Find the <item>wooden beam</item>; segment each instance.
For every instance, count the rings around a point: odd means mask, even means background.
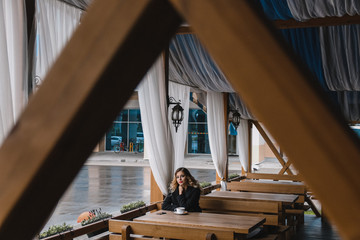
[[[284,159],[283,159],[278,151],[271,140],[268,136],[265,131],[257,121],[253,121],[253,123],[256,127],[263,138],[280,163],[288,174],[291,175],[293,174],[291,170],[286,166],[286,163]]]
[[[344,15],[346,16],[338,17],[333,17],[315,18],[307,20],[308,21],[301,22],[294,19],[284,20],[279,20],[273,21],[274,24],[276,28],[281,29],[305,28],[313,27],[332,26],[343,25],[347,25],[360,24],[360,16],[358,15],[350,16],[348,15]]]
[[[226,168],[224,176],[225,181],[229,180],[228,179],[228,170],[229,166],[228,157],[228,123],[229,125],[228,118],[228,93],[223,93],[224,105],[224,119],[225,121],[224,126],[225,136],[226,136],[225,140],[226,150],[225,148],[226,154]],[[219,184],[222,179],[219,177],[217,171],[216,173],[216,183]]]
[[[360,16],[358,15],[351,16],[347,15],[340,17],[332,17],[316,18],[310,19],[306,21],[301,22],[294,19],[282,20],[276,20],[272,21],[272,24],[278,29],[285,29],[306,28],[315,27],[330,26],[345,25],[349,25],[360,24]],[[177,30],[177,34],[194,34],[194,29],[189,26],[182,26]]]
[[[157,184],[153,175],[153,173],[150,169],[150,202],[153,203],[160,202],[164,200],[164,197],[160,189]]]
[[[248,119],[248,150],[249,154],[248,159],[248,167],[247,172],[250,173],[252,172],[252,121],[249,121]]]
[[[182,20],[170,4],[165,0],[103,0],[93,2],[81,24],[48,74],[43,84],[30,101],[27,107],[9,136],[4,142],[0,150],[0,239],[31,239],[39,231],[51,212],[98,142],[107,130],[132,93],[134,89],[175,33]]]
[[[298,61],[293,53],[284,49],[285,43],[271,23],[266,20],[251,1],[226,0],[220,1],[196,0],[171,0],[192,27],[201,41],[225,74],[233,87],[242,97],[257,118],[261,121],[291,159],[309,186],[315,193],[327,211],[327,215],[337,226],[342,237],[346,239],[360,239],[360,229],[357,225],[360,221],[360,180],[357,167],[360,163],[360,141],[355,134],[349,128],[341,113],[332,108],[332,102],[327,98],[307,68]]]
[[[27,20],[26,19],[27,27],[27,36],[28,42],[30,42],[31,32],[32,34],[32,29],[34,24],[35,12],[35,0],[26,0],[25,3],[26,12],[26,16]]]

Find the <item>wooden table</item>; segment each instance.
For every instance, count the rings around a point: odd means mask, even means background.
[[[245,192],[223,191],[215,191],[211,193],[206,195],[208,197],[213,197],[231,199],[238,199],[254,201],[279,202],[278,203],[282,204],[282,206],[290,206],[294,204],[295,202],[299,197],[298,195],[288,194],[279,194],[267,193]]]
[[[207,213],[191,212],[185,215],[178,215],[170,211],[161,210],[153,213],[148,213],[144,216],[139,217],[134,219],[133,221],[154,223],[166,225],[179,225],[202,228],[214,229],[232,231],[236,234],[242,235],[251,233],[255,229],[260,226],[265,222],[265,217],[253,217],[236,215],[222,214]]]

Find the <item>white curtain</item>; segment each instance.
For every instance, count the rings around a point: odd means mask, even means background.
[[[296,20],[301,21],[305,21],[312,18],[318,18],[331,16],[335,16],[340,17],[346,14],[351,16],[360,14],[360,1],[356,0],[322,0],[318,1],[310,0],[287,0],[288,5],[292,15]]]
[[[184,156],[187,136],[188,128],[189,103],[190,95],[190,87],[171,82],[169,82],[169,96],[174,98],[177,101],[181,100],[181,105],[183,108],[184,117],[182,123],[178,128],[177,133],[171,119],[172,107],[173,109],[174,105],[170,105],[168,109],[168,114],[171,133],[174,146],[174,170],[180,167],[184,167]]]
[[[249,150],[248,145],[249,147],[249,139],[248,124],[248,120],[242,119],[241,119],[240,123],[237,129],[237,138],[239,159],[241,164],[245,171],[248,171],[248,164]]]
[[[178,83],[195,87],[205,91],[228,92],[234,92],[234,91],[222,72],[207,52],[195,35],[189,34],[183,34],[175,36],[170,44],[169,67],[169,78],[170,80]]]
[[[224,110],[224,105],[223,94],[218,92],[207,92],[207,113],[208,127],[209,141],[211,153],[212,158],[217,172],[220,178],[223,179],[226,171],[227,154],[226,145],[225,123]],[[222,189],[225,190],[226,188],[225,181],[221,181]]]
[[[149,157],[149,163],[155,179],[161,191],[165,196],[168,192],[168,186],[173,176],[173,148],[167,113],[167,109],[164,74],[164,65],[161,57],[159,58],[151,69],[144,78],[138,88],[138,92],[142,123],[144,135],[144,144]]]
[[[4,0],[0,2],[0,146],[3,141],[18,118],[27,100],[27,48],[26,19],[24,1]]]
[[[35,76],[33,79],[33,89],[36,90],[44,79],[47,72],[58,56],[61,51],[68,41],[76,28],[79,24],[82,11],[78,9],[60,1],[50,0],[36,0],[36,22],[37,26],[36,41],[37,45],[34,58],[35,58]]]

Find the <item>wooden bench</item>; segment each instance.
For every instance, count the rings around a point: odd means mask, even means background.
[[[267,193],[288,194],[292,194],[299,195],[299,197],[291,211],[287,209],[285,211],[285,217],[288,223],[286,224],[293,226],[304,223],[304,206],[306,195],[306,188],[304,184],[296,182],[265,181],[257,180],[245,180],[238,182],[231,182],[227,183],[227,190],[234,191],[243,191],[252,192]]]
[[[128,221],[118,220],[109,220],[109,233],[110,231],[109,240],[127,240],[131,239],[142,240],[157,238],[181,239],[188,240],[192,239],[219,240],[234,240],[234,232],[230,231],[222,230],[199,228],[184,226],[179,226],[159,224]]]
[[[265,179],[277,181],[287,180],[288,181],[299,182],[303,181],[303,178],[299,175],[287,175],[273,174],[253,173],[248,173],[244,176],[248,179]],[[311,208],[317,217],[318,217],[322,216],[311,199],[313,197],[310,189],[306,187],[305,188],[305,192],[304,197],[300,197],[304,198],[304,202],[308,203],[308,205],[303,205],[305,211]],[[300,214],[302,213],[299,211],[296,212],[294,209],[293,213]],[[300,204],[302,202],[301,200],[303,199],[299,199]]]
[[[275,202],[268,202],[252,201],[237,199],[236,200],[232,199],[217,198],[215,197],[201,196],[199,202],[201,208],[203,212],[218,213],[234,214],[252,216],[256,216],[265,217],[266,221],[263,225],[271,225],[275,226],[284,224],[284,220],[281,207],[282,206]]]

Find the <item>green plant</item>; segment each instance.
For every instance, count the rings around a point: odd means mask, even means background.
[[[49,227],[48,230],[41,233],[40,233],[39,237],[40,239],[48,237],[56,234],[70,230],[71,230],[74,228],[70,225],[66,225],[68,224],[64,223],[61,225],[54,225]]]
[[[199,187],[203,188],[213,185],[209,182],[202,182],[198,184],[201,186]]]
[[[230,174],[228,178],[231,179],[239,177],[240,175],[236,173],[231,173],[233,174]]]
[[[121,209],[120,210],[121,213],[124,213],[134,209],[139,208],[146,205],[144,201],[140,200],[139,201],[128,203],[130,204],[123,205]]]
[[[89,218],[85,220],[84,219],[81,223],[82,226],[98,221],[103,219],[112,217],[112,215],[101,211],[101,208],[97,209],[96,209],[89,211]]]

